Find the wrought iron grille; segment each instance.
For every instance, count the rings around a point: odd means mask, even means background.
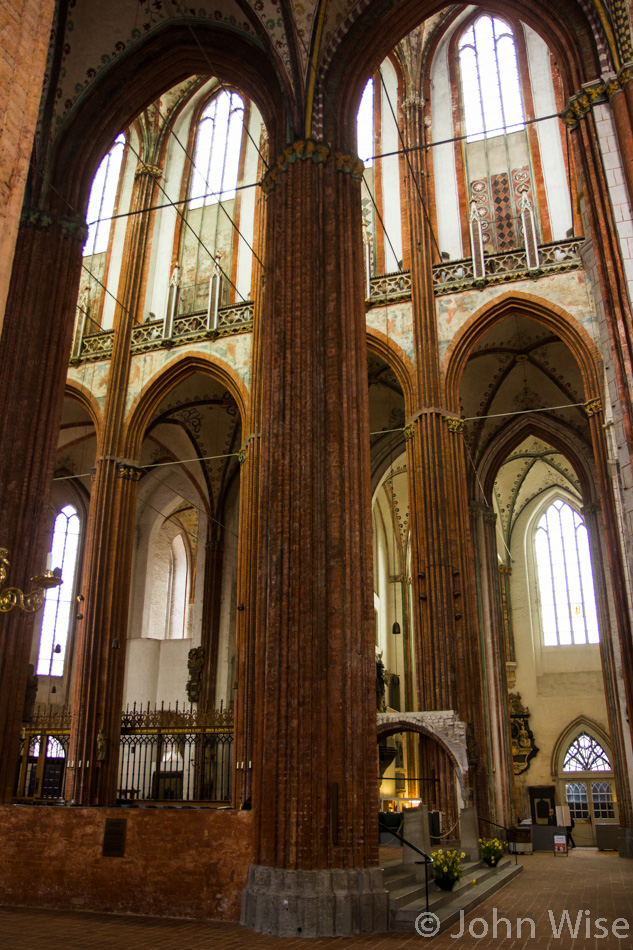
[[[228,803],[232,800],[233,741],[234,735],[233,710],[222,707],[205,713],[192,708],[139,707],[135,705],[122,712],[118,770],[118,802],[125,803],[152,801]],[[15,794],[19,801],[63,800],[70,731],[70,711],[51,706],[38,708],[22,735]]]

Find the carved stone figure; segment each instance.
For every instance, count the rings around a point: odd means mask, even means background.
[[[38,686],[38,678],[35,674],[33,664],[29,664],[28,669],[28,674],[27,683],[22,716],[22,721],[26,723],[33,721],[34,708]]]
[[[186,689],[188,698],[191,703],[197,703],[200,698],[201,685],[204,662],[204,648],[200,646],[189,651],[188,660],[189,679],[186,685]]]
[[[106,760],[107,752],[107,739],[105,734],[102,729],[98,731],[97,738],[97,746],[96,755],[97,761],[102,762]]]

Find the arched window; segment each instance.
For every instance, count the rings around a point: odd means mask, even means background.
[[[489,15],[482,15],[464,33],[458,45],[464,120],[466,128],[467,141],[475,141],[496,135],[518,131],[524,128],[524,113],[514,37],[510,26],[500,19]]]
[[[599,633],[587,530],[583,520],[577,511],[561,499],[557,499],[546,510],[538,521],[535,537],[538,589],[544,646],[551,646],[579,644],[598,644]]]
[[[189,192],[190,208],[196,208],[234,198],[237,181],[244,115],[244,104],[239,94],[223,91],[208,103],[201,116],[198,126],[192,173]]]
[[[365,86],[357,114],[357,153],[367,167],[371,167],[373,163],[374,147],[374,85],[371,78]]]
[[[588,734],[583,732],[577,736],[566,751],[563,764],[563,772],[611,771],[611,764],[607,754],[597,741]]]
[[[575,844],[583,846],[603,846],[598,838],[603,839],[602,824],[614,824],[617,820],[617,800],[614,787],[611,755],[595,737],[581,727],[571,740],[567,739],[561,750],[558,769],[559,780],[564,789],[563,801],[567,803],[575,823],[574,836]]]
[[[112,218],[121,168],[126,136],[122,134],[117,137],[112,148],[102,160],[93,179],[87,211],[88,235],[83,251],[84,256],[101,253],[107,250]]]
[[[73,602],[80,530],[80,523],[76,508],[67,504],[57,515],[54,525],[51,552],[51,565],[61,568],[63,582],[60,587],[47,590],[43,609],[37,667],[37,675],[63,676],[65,656],[68,639]]]
[[[170,553],[167,616],[167,628],[166,639],[180,639],[186,637],[186,618],[188,573],[187,552],[181,535],[176,535],[171,544]]]

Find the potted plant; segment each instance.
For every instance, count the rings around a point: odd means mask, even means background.
[[[455,884],[463,874],[463,867],[460,862],[465,856],[464,852],[458,852],[457,850],[444,852],[441,848],[431,853],[431,857],[433,860],[433,871],[436,884],[443,890],[452,890]]]
[[[490,866],[496,866],[501,858],[503,851],[502,843],[497,838],[491,839],[483,839],[479,838],[479,849],[482,860]]]

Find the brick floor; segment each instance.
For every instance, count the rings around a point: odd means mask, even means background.
[[[337,950],[393,950],[427,945],[434,950],[454,948],[502,948],[506,950],[611,950],[633,947],[633,861],[621,859],[616,854],[577,849],[567,857],[539,854],[520,858],[525,870],[518,878],[485,902],[466,918],[463,937],[455,938],[460,926],[455,925],[446,933],[433,938],[396,933],[348,938],[308,940],[265,937],[233,924],[181,920],[115,916],[24,908],[0,907],[0,949],[5,950],[207,950],[271,950],[280,946],[285,950],[333,948]],[[581,914],[577,939],[572,938],[566,925],[558,939],[553,932],[548,911],[552,912],[557,927],[566,909],[574,926],[580,910]],[[624,918],[632,926],[619,929],[623,939],[614,936],[611,929],[616,918]],[[494,915],[510,919],[512,934],[508,939],[506,925],[498,922],[496,938],[493,933]],[[516,920],[520,917],[534,920],[534,938],[529,924],[524,924],[522,935],[517,934]],[[606,936],[596,925],[596,918],[607,918],[600,923],[609,930]],[[142,882],[131,882],[129,886],[142,886]],[[487,925],[487,936],[480,936]],[[586,935],[588,921],[590,937]]]

